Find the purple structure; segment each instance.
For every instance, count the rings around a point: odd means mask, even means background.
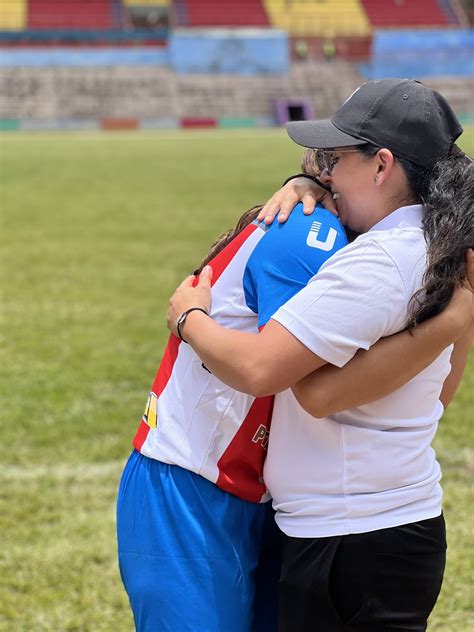
[[[287,99],[280,99],[275,101],[276,115],[277,123],[280,125],[285,125],[288,121],[309,120],[314,119],[314,111],[310,98],[298,97],[297,98]]]

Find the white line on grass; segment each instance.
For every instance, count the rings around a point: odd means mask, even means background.
[[[4,465],[0,465],[0,479],[5,481],[10,480],[28,480],[40,478],[54,478],[63,479],[68,477],[72,477],[84,479],[103,477],[108,477],[121,471],[125,465],[126,459],[123,460],[109,461],[102,463],[89,463],[69,464],[65,463],[53,465],[36,465],[32,466]]]

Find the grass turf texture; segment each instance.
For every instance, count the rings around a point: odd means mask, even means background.
[[[2,343],[0,498],[1,547],[0,552],[0,630],[103,631],[132,630],[132,620],[117,569],[115,549],[114,504],[119,478],[167,337],[164,320],[168,296],[206,252],[215,236],[230,226],[245,209],[265,199],[289,173],[297,171],[301,150],[288,140],[283,130],[92,134],[6,134],[1,137]],[[430,630],[459,632],[474,624],[471,607],[472,541],[468,509],[473,500],[468,477],[473,460],[471,423],[474,416],[474,363],[472,358],[461,389],[441,422],[435,446],[444,471],[445,513],[448,525],[449,553],[444,590],[432,618]],[[474,151],[474,128],[469,129],[461,143],[472,155]]]

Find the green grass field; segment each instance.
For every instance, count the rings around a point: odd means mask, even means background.
[[[283,130],[209,132],[14,134],[1,136],[1,243],[2,317],[0,483],[0,631],[126,631],[134,628],[117,568],[114,517],[117,484],[167,336],[164,320],[168,296],[202,257],[215,236],[230,226],[245,209],[266,199],[289,173],[297,171],[301,150],[288,140]],[[472,422],[474,418],[474,362],[472,357],[461,389],[440,424],[436,447],[444,471],[445,511],[448,526],[449,554],[445,585],[429,629],[445,632],[466,632],[474,626],[471,588],[474,538],[470,524],[471,488],[469,479],[473,464]],[[474,128],[469,129],[461,144],[474,154]]]

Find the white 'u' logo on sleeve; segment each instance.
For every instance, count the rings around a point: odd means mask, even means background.
[[[316,248],[327,252],[333,249],[337,235],[337,231],[331,227],[325,240],[323,241],[319,239],[319,233],[322,225],[321,222],[314,221],[311,226],[310,230],[307,237],[306,244],[310,247]]]

